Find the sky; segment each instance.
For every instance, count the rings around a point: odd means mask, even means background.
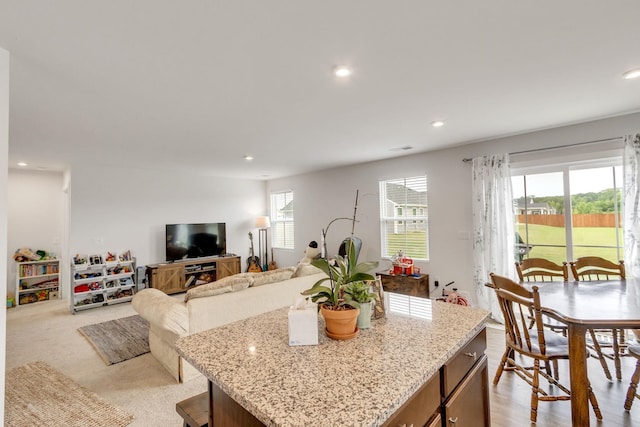
[[[609,167],[574,170],[570,171],[570,182],[571,194],[576,194],[592,192],[597,192],[614,187],[613,167]],[[563,196],[563,189],[562,172],[527,175],[527,195],[539,197],[546,196]],[[524,196],[524,189],[522,176],[512,179],[513,187],[513,197],[518,198]],[[622,167],[615,167],[615,185],[618,189],[623,187],[622,171]]]

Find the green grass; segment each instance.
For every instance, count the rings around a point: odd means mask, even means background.
[[[558,263],[567,262],[565,228],[531,224],[529,228],[529,243],[534,246],[529,253],[529,257],[536,257],[545,258]],[[579,247],[580,245],[611,246],[615,245],[615,229],[608,227],[576,227],[574,231],[574,258],[591,255],[601,256],[614,262],[618,261],[615,248],[601,248]],[[425,248],[414,253],[408,252],[407,248],[423,246],[426,241],[426,232],[413,232],[408,234],[406,240],[403,234],[387,234],[388,251],[387,256],[397,255],[398,250],[402,250],[405,254],[417,259],[428,259],[428,254]],[[525,238],[525,224],[518,224],[515,229]],[[562,247],[549,247],[540,245],[558,245]],[[622,232],[620,232],[620,242],[623,242]]]
[[[566,249],[565,228],[531,224],[528,228],[529,243],[534,246],[529,253],[528,257],[536,257],[548,259],[557,263],[561,263],[567,260]],[[616,242],[615,237],[615,228],[607,227],[578,227],[573,229],[574,249],[574,258],[591,255],[598,256],[608,259],[614,262],[618,262],[616,248],[603,248],[581,247],[579,245],[600,246],[615,246]],[[525,224],[517,224],[516,229],[525,240]],[[538,246],[543,244],[550,245],[559,245],[563,247],[552,247]],[[620,232],[620,241],[622,245],[622,232]]]
[[[392,256],[397,254],[399,250],[402,250],[404,254],[416,259],[427,259],[426,240],[426,232],[412,232],[407,234],[406,239],[404,235],[400,234],[387,234],[387,256]],[[420,250],[411,251],[406,248],[416,248],[420,246]]]

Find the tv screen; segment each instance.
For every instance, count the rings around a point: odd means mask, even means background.
[[[219,255],[226,253],[226,223],[203,223],[201,224],[166,224],[166,261],[173,261],[188,258],[194,258]]]

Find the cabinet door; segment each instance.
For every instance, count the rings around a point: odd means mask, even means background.
[[[437,373],[424,385],[399,409],[383,424],[383,427],[398,427],[403,426],[408,427],[412,426],[417,427],[421,427],[427,425],[429,420],[433,418],[438,411],[441,403],[440,392],[440,375]]]
[[[216,272],[216,280],[219,280],[225,277],[240,273],[240,259],[238,256],[233,258],[224,258],[217,261]]]
[[[427,427],[442,427],[442,419],[440,414],[437,414],[431,421],[431,422],[427,424]]]
[[[182,292],[184,291],[185,274],[183,265],[164,265],[151,269],[150,280],[150,287],[158,289],[168,294]]]
[[[482,358],[469,373],[458,386],[444,405],[445,427],[486,427],[490,426],[487,358],[484,355]]]

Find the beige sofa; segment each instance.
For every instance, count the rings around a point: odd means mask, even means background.
[[[151,353],[171,374],[177,381],[184,382],[201,374],[178,355],[175,349],[175,343],[178,338],[280,308],[292,305],[301,292],[311,287],[316,281],[325,276],[321,271],[307,264],[260,273],[243,273],[232,276],[189,290],[181,300],[153,288],[145,289],[134,295],[132,302],[134,309],[144,318],[150,322],[149,341]]]

